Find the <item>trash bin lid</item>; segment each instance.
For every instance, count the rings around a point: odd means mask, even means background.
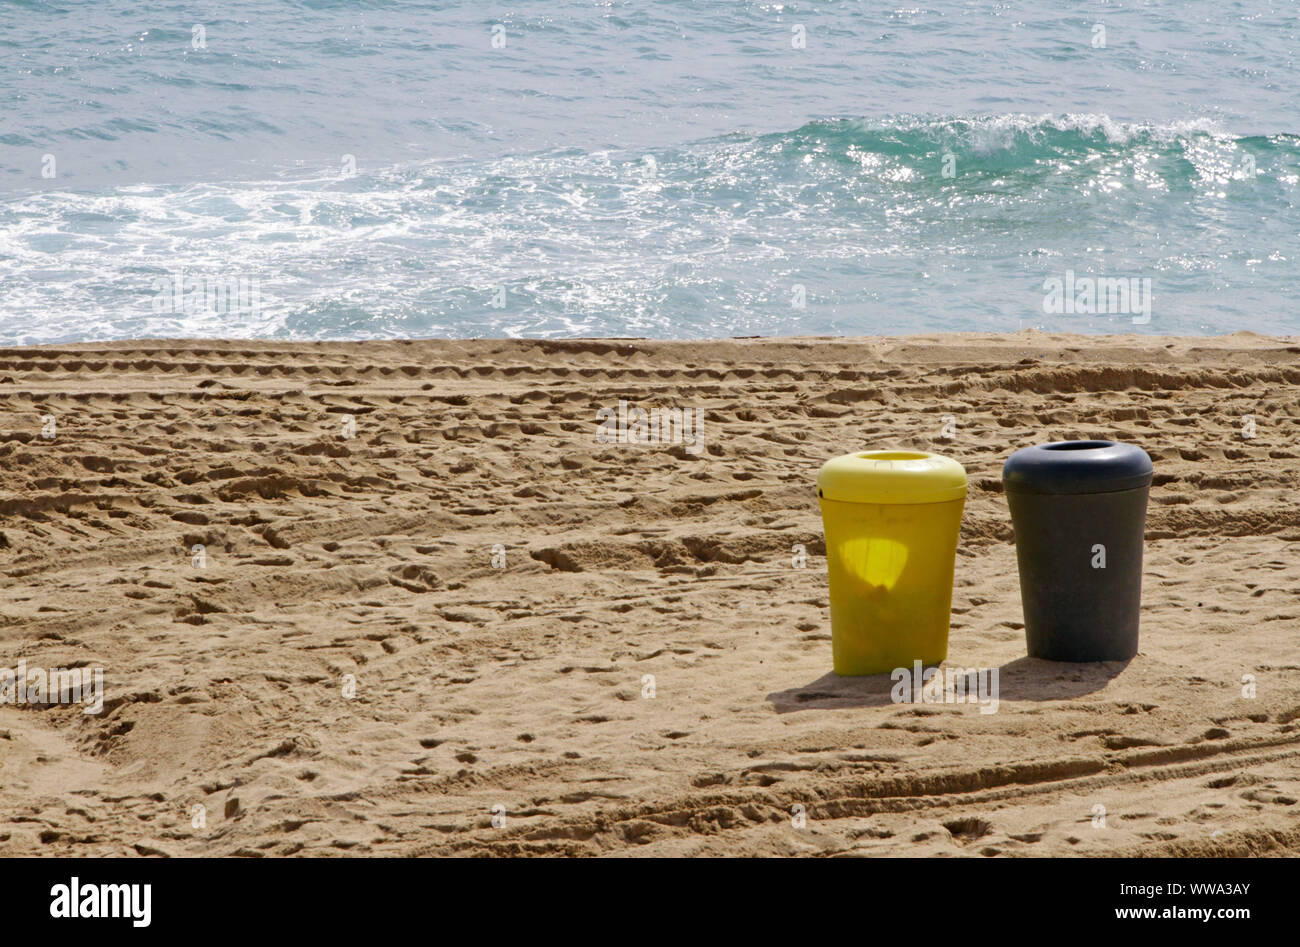
[[[1009,457],[1003,468],[1003,480],[1006,491],[1042,494],[1080,494],[1117,492],[1148,486],[1152,481],[1153,467],[1147,452],[1134,445],[1102,440],[1065,441],[1033,446],[1018,450]]]
[[[882,450],[847,454],[828,461],[820,469],[817,479],[819,497],[831,500],[863,503],[912,504],[941,502],[965,498],[967,481],[964,468],[954,460],[927,452]]]

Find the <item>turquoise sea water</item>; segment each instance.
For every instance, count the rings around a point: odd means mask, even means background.
[[[0,1],[0,344],[169,336],[324,338],[616,335],[676,337],[1041,329],[1154,334],[1300,333],[1295,287],[1300,276],[1300,7],[1295,3],[959,3],[557,2],[428,4],[404,1],[157,3]],[[1099,280],[1125,289],[1052,310],[1048,287]]]

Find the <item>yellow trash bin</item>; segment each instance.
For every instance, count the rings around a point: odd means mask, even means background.
[[[869,451],[833,458],[820,469],[817,482],[825,534],[828,565],[834,672],[841,675],[867,675],[912,667],[915,660],[934,665],[946,659],[955,555],[967,484],[965,469],[953,460],[930,453],[909,451]]]

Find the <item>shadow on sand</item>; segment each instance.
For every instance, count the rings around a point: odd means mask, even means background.
[[[998,667],[998,699],[1042,701],[1070,699],[1101,690],[1128,666],[1129,661],[1082,663],[1056,662],[1022,657]],[[889,673],[860,677],[842,677],[833,673],[828,673],[804,686],[770,693],[766,698],[778,713],[812,710],[883,706],[891,704],[895,681]],[[974,669],[970,669],[970,692],[975,692]]]

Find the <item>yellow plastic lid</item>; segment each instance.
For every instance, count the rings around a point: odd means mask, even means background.
[[[817,479],[819,497],[836,501],[891,504],[916,504],[942,502],[964,498],[968,482],[964,468],[954,460],[927,452],[882,450],[847,454],[828,461],[820,469]]]

